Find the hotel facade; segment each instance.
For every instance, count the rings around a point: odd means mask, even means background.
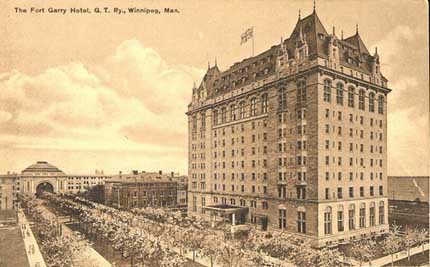
[[[322,247],[388,231],[387,168],[387,95],[391,91],[387,86],[387,80],[381,73],[379,56],[376,49],[372,55],[364,44],[357,29],[355,34],[347,38],[338,38],[334,28],[331,34],[327,32],[315,12],[304,18],[299,18],[289,38],[258,55],[238,62],[225,71],[220,71],[217,65],[209,67],[200,84],[192,89],[192,100],[188,107],[189,157],[188,211],[192,214],[210,218],[214,208],[237,209],[245,222],[258,225],[264,230],[283,230],[312,239],[315,246]]]

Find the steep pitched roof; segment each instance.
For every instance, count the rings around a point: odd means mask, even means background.
[[[325,37],[329,35],[325,29],[318,16],[316,12],[314,12],[308,16],[304,18],[299,20],[296,25],[287,42],[287,46],[289,50],[294,50],[295,43],[299,37],[300,33],[300,28],[305,36],[309,51],[309,55],[312,56],[317,55],[321,56],[325,56]]]
[[[344,41],[349,43],[353,45],[357,48],[358,48],[361,53],[364,53],[370,55],[370,54],[364,43],[361,38],[358,32],[358,30],[355,35],[352,36],[345,39]]]
[[[311,60],[317,57],[328,58],[328,43],[335,37],[327,32],[314,9],[314,12],[306,17],[298,20],[289,38],[283,41],[282,46],[278,44],[255,56],[247,58],[234,64],[228,69],[224,71],[220,71],[216,65],[208,70],[199,86],[199,90],[206,89],[208,98],[223,94],[236,88],[248,85],[252,83],[265,78],[275,73],[276,59],[281,49],[285,47],[289,58],[293,57],[297,45],[304,37],[308,47],[308,54]],[[369,52],[361,38],[357,30],[356,34],[344,40],[334,38],[339,45],[340,55],[340,59],[342,64],[356,70],[370,73],[371,68],[370,64],[374,58]]]

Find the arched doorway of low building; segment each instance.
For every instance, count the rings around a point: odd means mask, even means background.
[[[41,182],[36,188],[36,196],[40,198],[43,193],[43,192],[47,192],[54,193],[54,188],[52,184],[48,182]]]

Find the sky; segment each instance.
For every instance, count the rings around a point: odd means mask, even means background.
[[[254,26],[255,52],[260,53],[289,36],[297,20],[299,8],[303,18],[312,12],[313,1],[260,0],[178,1],[77,1],[5,1],[0,2],[0,172],[12,171],[19,172],[36,161],[45,160],[55,165],[67,173],[92,173],[97,169],[111,174],[133,170],[187,172],[187,119],[185,115],[194,82],[199,83],[209,63],[214,64],[214,59],[222,70],[251,55],[251,44],[240,45],[240,35],[250,26]],[[381,72],[389,79],[388,116],[388,175],[429,175],[429,119],[428,6],[425,0],[372,1],[340,0],[316,1],[316,12],[329,33],[335,25],[337,37],[343,30],[345,38],[354,34],[357,24],[361,36],[370,52],[377,46],[381,62]],[[156,15],[152,14],[66,14],[47,13],[49,8],[111,8],[177,8],[181,13]],[[45,13],[31,13],[30,8],[45,8]],[[16,13],[15,7],[27,9],[28,13]]]

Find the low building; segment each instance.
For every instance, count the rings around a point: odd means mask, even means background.
[[[38,195],[45,191],[53,193],[67,193],[67,175],[61,170],[55,166],[45,161],[39,161],[31,165],[22,171],[20,175],[20,180],[21,184],[20,189],[20,193],[29,194],[34,194]]]
[[[105,175],[103,171],[100,171],[96,170],[94,174],[68,175],[68,186],[67,188],[69,193],[77,194],[78,193],[82,193],[88,191],[88,189],[93,187],[97,185],[104,185],[105,181],[113,177],[109,175]]]
[[[177,187],[178,183],[168,175],[163,175],[162,172],[143,172],[133,171],[129,174],[122,174],[121,171],[118,175],[114,175],[110,180],[105,181],[105,204],[113,207],[131,209],[129,208],[148,207],[176,207],[177,203]]]
[[[64,172],[55,166],[45,161],[37,161],[36,163],[31,165],[18,174],[9,172],[8,174],[0,175],[0,203],[3,203],[0,208],[6,207],[10,208],[10,203],[17,199],[11,199],[11,193],[16,198],[17,193],[39,195],[45,191],[53,193],[82,193],[97,185],[103,185],[106,180],[112,177],[104,174],[103,171],[96,171],[95,174],[85,175],[69,175]]]
[[[9,173],[4,175],[0,175],[0,210],[9,210],[16,209],[17,207],[17,192],[19,189],[19,178],[17,174],[15,173]]]
[[[188,197],[187,198],[188,184],[188,177],[186,176],[178,176],[173,173],[172,172],[172,177],[177,183],[177,207],[181,209],[183,209],[187,207]]]
[[[389,200],[414,201],[429,201],[429,186],[430,176],[388,176],[388,194]]]

